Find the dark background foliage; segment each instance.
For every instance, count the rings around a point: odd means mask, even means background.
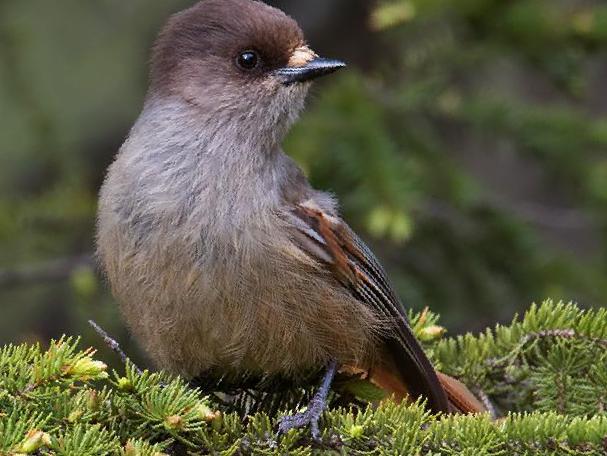
[[[345,218],[373,245],[406,303],[417,310],[429,305],[452,331],[479,330],[549,296],[595,307],[607,301],[607,6],[597,0],[395,0],[378,3],[361,0],[272,1],[298,19],[319,53],[348,60],[350,69],[317,85],[304,118],[287,140],[286,149],[300,162],[316,186],[333,191],[340,198]],[[65,333],[84,334],[89,343],[95,340],[85,320],[94,318],[133,350],[113,302],[89,257],[93,250],[96,194],[106,169],[137,115],[145,93],[148,51],[156,33],[169,14],[189,5],[192,1],[121,0],[1,0],[0,5],[0,305],[0,341],[45,340]]]

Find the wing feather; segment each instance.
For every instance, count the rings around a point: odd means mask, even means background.
[[[429,406],[434,411],[448,411],[449,407],[445,393],[433,368],[410,328],[404,308],[390,285],[382,266],[367,246],[342,220],[326,214],[314,204],[302,204],[293,209],[294,224],[296,231],[295,240],[302,249],[324,264],[354,297],[372,308],[380,317],[394,323],[394,335],[387,338],[385,342],[386,348],[393,360],[400,375],[406,383],[409,391],[416,397],[422,396],[428,399]]]

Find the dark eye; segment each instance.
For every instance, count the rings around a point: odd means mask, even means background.
[[[240,67],[246,70],[251,70],[257,67],[259,62],[259,58],[258,54],[254,51],[247,50],[241,53],[238,57],[237,62]]]

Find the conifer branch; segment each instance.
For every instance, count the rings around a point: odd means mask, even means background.
[[[106,364],[96,359],[94,349],[79,350],[77,340],[66,338],[52,342],[46,352],[36,345],[0,347],[0,454],[34,454],[65,455],[80,454],[158,456],[170,454],[216,454],[267,455],[300,454],[415,454],[421,456],[437,454],[562,454],[577,455],[604,454],[607,434],[607,421],[604,416],[607,381],[607,355],[604,348],[607,335],[607,309],[584,311],[574,305],[549,302],[533,307],[521,319],[478,335],[424,341],[429,353],[445,372],[453,375],[469,385],[494,416],[500,415],[504,418],[495,422],[488,414],[475,416],[432,416],[419,404],[397,404],[387,401],[367,406],[360,401],[350,403],[347,408],[333,407],[326,412],[321,423],[321,443],[313,443],[305,430],[293,431],[277,440],[273,437],[279,419],[293,404],[276,400],[274,394],[241,388],[249,399],[233,403],[231,413],[212,394],[208,396],[184,381],[161,372],[140,371],[128,359],[117,342],[95,323],[90,324],[109,346],[127,363],[125,373],[108,375]],[[426,330],[437,326],[437,316],[429,312],[411,317],[415,332],[426,336],[440,333]],[[236,410],[239,405],[250,412]]]

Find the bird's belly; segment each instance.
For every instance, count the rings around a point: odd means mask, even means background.
[[[155,280],[153,271],[149,271],[149,286],[135,297],[132,288],[121,298],[123,314],[136,337],[159,367],[191,378],[210,370],[228,374],[238,374],[246,372],[292,376],[301,371],[323,367],[330,359],[358,365],[368,365],[381,326],[375,315],[363,304],[351,297],[328,277],[309,267],[297,263],[288,265],[285,259],[266,257],[257,261],[249,259],[245,265],[202,267],[191,265],[164,264]],[[168,274],[167,270],[191,272]]]

